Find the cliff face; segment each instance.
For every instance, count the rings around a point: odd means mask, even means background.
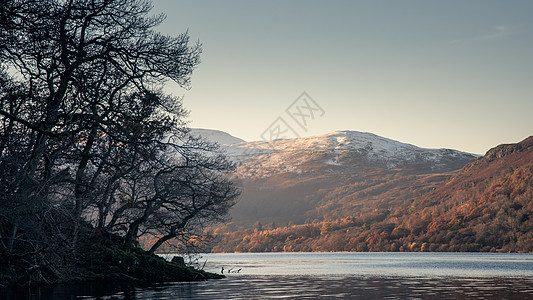
[[[479,159],[482,162],[490,162],[500,158],[504,158],[508,161],[513,161],[523,159],[528,157],[526,153],[531,153],[533,146],[533,135],[520,142],[515,144],[503,144],[489,150],[484,156]],[[510,156],[514,154],[514,158]],[[526,152],[522,154],[522,152]]]

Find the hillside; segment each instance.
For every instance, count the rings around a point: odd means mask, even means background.
[[[439,183],[451,176],[453,172],[475,159],[475,155],[448,149],[426,149],[388,139],[369,133],[350,131],[339,131],[328,134],[299,139],[244,143],[226,146],[230,155],[241,162],[235,173],[235,177],[243,186],[243,194],[239,202],[231,211],[234,224],[241,227],[249,227],[258,222],[263,224],[272,223],[283,225],[290,223],[301,224],[333,218],[341,218],[377,210],[384,214],[391,207],[397,206],[432,189]]]
[[[438,243],[456,243],[460,241],[466,248],[479,249],[486,251],[533,251],[533,222],[531,218],[533,210],[533,137],[530,137],[517,144],[501,145],[488,151],[486,155],[478,159],[464,168],[455,176],[432,192],[413,202],[411,207],[412,215],[406,220],[412,230],[424,239]],[[415,219],[421,220],[416,223]]]
[[[221,240],[212,250],[216,252],[253,251],[496,251],[501,252],[514,251],[533,252],[533,221],[531,217],[533,209],[533,136],[519,143],[494,147],[484,156],[476,159],[454,174],[449,172],[460,163],[450,159],[461,155],[454,152],[452,156],[443,156],[415,164],[416,160],[404,160],[392,167],[386,164],[372,164],[372,155],[349,160],[349,164],[339,156],[337,161],[341,165],[355,166],[338,178],[346,178],[334,188],[323,191],[325,187],[315,187],[319,193],[310,197],[320,199],[310,205],[316,207],[302,224],[289,224],[280,226],[275,224],[257,223],[252,229],[234,224],[219,228],[214,233]],[[277,185],[300,185],[301,180],[296,180],[287,175],[288,184],[280,180]],[[360,171],[357,176],[346,177],[349,172]],[[436,162],[449,161],[448,165]],[[329,175],[315,175],[319,178]]]

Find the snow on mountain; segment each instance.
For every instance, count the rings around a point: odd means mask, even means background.
[[[443,156],[462,157],[466,156],[471,158],[472,154],[449,149],[433,149],[421,148],[413,145],[400,142],[379,136],[371,133],[352,131],[339,131],[326,134],[317,138],[329,140],[331,149],[332,147],[336,153],[346,150],[356,150],[366,154],[370,158],[376,160],[386,161],[389,168],[394,168],[397,164],[401,164],[407,162],[436,161],[440,160]]]
[[[203,129],[194,129],[192,134],[197,134],[220,144],[229,157],[240,164],[237,174],[241,177],[257,178],[270,176],[274,174],[291,172],[298,174],[306,171],[322,169],[324,167],[347,167],[365,163],[392,169],[409,165],[417,165],[421,167],[433,169],[448,169],[457,161],[473,160],[476,156],[472,154],[450,149],[427,149],[385,138],[371,133],[345,130],[312,137],[266,141],[247,142],[220,131]]]
[[[259,220],[265,224],[271,222],[282,223],[291,221],[299,224],[311,220],[325,218],[329,216],[342,217],[355,215],[369,203],[380,202],[376,206],[391,207],[397,205],[402,206],[403,201],[409,201],[423,192],[430,190],[453,174],[457,170],[475,159],[476,155],[449,149],[427,149],[385,138],[371,133],[352,131],[338,131],[322,135],[295,139],[246,142],[236,138],[221,143],[221,147],[231,159],[239,164],[233,174],[240,182],[243,193],[241,198],[231,211],[231,215],[235,221],[244,226],[250,226]],[[220,136],[227,137],[224,133],[203,130],[201,136],[220,142]]]
[[[216,143],[220,145],[229,145],[241,143],[245,143],[245,141],[239,138],[233,136],[225,132],[217,130],[207,129],[195,128],[190,129],[190,134],[197,137],[200,136],[212,142]]]
[[[236,162],[242,162],[252,157],[271,153],[277,151],[270,147],[270,143],[260,142],[247,142],[244,140],[233,136],[225,132],[217,130],[196,128],[191,128],[190,135],[197,137],[201,137],[211,142],[219,144],[228,157]]]

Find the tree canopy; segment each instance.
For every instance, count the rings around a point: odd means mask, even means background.
[[[189,88],[191,74],[200,62],[201,44],[190,42],[187,32],[174,37],[160,34],[153,29],[165,19],[163,15],[148,15],[152,5],[146,0],[1,0],[0,5],[0,259],[4,264],[33,269],[28,276],[40,281],[50,274],[62,277],[89,238],[96,236],[117,236],[125,252],[135,248],[140,235],[151,234],[157,237],[151,252],[170,239],[179,239],[185,243],[200,232],[202,227],[211,222],[223,220],[239,193],[238,189],[224,176],[234,167],[213,144],[189,135],[184,120],[186,114],[180,98],[163,93],[162,86],[170,79],[185,89]]]

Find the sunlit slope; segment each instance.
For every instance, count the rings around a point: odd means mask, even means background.
[[[314,210],[308,211],[303,224],[257,224],[250,228],[237,228],[236,224],[218,228],[215,232],[221,241],[211,250],[221,252],[244,251],[466,251],[529,252],[533,250],[533,136],[517,144],[501,145],[490,150],[486,155],[471,162],[459,171],[454,173],[437,173],[435,168],[413,168],[406,164],[393,169],[360,164],[357,169],[362,170],[359,177],[366,178],[336,187],[320,195]]]
[[[235,173],[236,178],[243,184],[243,195],[232,211],[233,221],[238,226],[250,226],[259,221],[264,224],[274,222],[281,225],[291,222],[298,224],[331,218],[339,218],[356,215],[372,210],[387,211],[428,191],[447,178],[456,170],[475,159],[475,155],[448,149],[426,149],[384,138],[373,134],[353,131],[340,131],[320,136],[288,140],[279,140],[268,142],[254,142],[228,146],[228,152],[241,162]]]

